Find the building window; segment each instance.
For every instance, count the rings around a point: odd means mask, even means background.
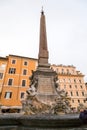
[[[67,96],[68,94],[68,92],[66,91]]]
[[[69,85],[70,88],[73,88],[71,87],[73,86]]]
[[[16,62],[16,60],[12,60],[12,64],[15,64]]]
[[[3,77],[3,73],[0,73],[0,79],[4,78]]]
[[[74,100],[72,100],[72,103],[74,103]]]
[[[71,96],[73,96],[73,93],[71,91]]]
[[[76,79],[74,79],[74,83],[76,83]]]
[[[75,85],[76,90],[77,89],[77,85]]]
[[[23,92],[21,92],[20,97],[22,99],[24,99],[25,95],[25,93]]]
[[[12,97],[12,92],[6,92],[4,98],[8,99]]]
[[[82,96],[84,96],[84,92],[82,92]]]
[[[82,89],[82,85],[80,85],[81,90]]]
[[[26,80],[22,80],[22,86],[25,86],[26,84]]]
[[[8,85],[12,85],[13,79],[9,79],[8,81]]]
[[[62,69],[62,74],[64,74],[64,69]]]
[[[81,83],[81,80],[78,81]]]
[[[69,74],[69,70],[67,68],[67,74]]]
[[[86,103],[86,100],[83,100],[84,103]]]
[[[64,85],[64,89],[66,89],[66,85]]]
[[[78,100],[78,103],[80,103],[80,100]]]
[[[28,64],[27,60],[26,62],[25,60],[24,65],[27,66]]]
[[[76,95],[79,96],[78,92],[76,92]]]
[[[9,73],[11,74],[15,74],[16,72],[16,68],[9,68]]]
[[[6,66],[5,62],[4,64],[3,62],[1,66],[0,65],[1,70],[5,70]]]
[[[69,80],[68,80],[70,84],[71,82],[70,78]]]
[[[26,75],[27,74],[27,70],[25,68],[23,71],[23,75]]]

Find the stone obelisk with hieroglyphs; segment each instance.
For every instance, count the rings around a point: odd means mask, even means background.
[[[45,19],[44,11],[42,10],[41,14],[40,23],[40,40],[39,47],[38,62],[38,66],[36,70],[36,71],[33,72],[33,80],[34,82],[37,81],[37,85],[35,85],[37,93],[37,96],[38,100],[47,104],[50,103],[50,104],[54,102],[54,100],[57,95],[55,81],[55,79],[57,75],[55,71],[54,71],[50,68],[50,64],[48,62],[49,54],[47,44],[46,26]]]

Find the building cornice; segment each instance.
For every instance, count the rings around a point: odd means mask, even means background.
[[[16,55],[14,55],[10,54],[9,57],[11,56],[12,57],[24,58],[34,60],[38,61],[37,60],[39,59],[27,57]]]

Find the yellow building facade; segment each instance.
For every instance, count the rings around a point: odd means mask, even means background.
[[[77,109],[77,108],[79,105],[80,104],[84,104],[86,107],[86,100],[85,102],[86,98],[86,94],[87,92],[86,87],[84,81],[84,76],[81,72],[76,70],[76,67],[72,66],[58,65],[52,65],[51,67],[57,72],[58,76],[58,82],[60,89],[64,89],[68,94],[71,98],[71,107]]]
[[[1,57],[0,58],[0,96],[1,98],[2,87],[3,89],[4,78],[6,70],[7,62],[7,58]]]
[[[22,57],[20,56],[10,55],[7,57],[8,61],[7,59],[7,64],[5,73],[3,85],[2,87],[1,98],[0,102],[2,106],[2,109],[10,109],[12,108],[17,109],[21,109],[21,101],[25,99],[26,97],[26,91],[29,87],[29,76],[31,75],[31,71],[36,69],[37,60],[32,58]]]

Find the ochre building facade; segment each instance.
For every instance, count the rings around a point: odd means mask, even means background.
[[[32,70],[36,70],[37,65],[38,61],[37,59],[26,57],[14,55],[10,55],[5,58],[1,57],[0,58],[0,103],[2,110],[14,109],[21,110],[22,106],[21,102],[26,98],[26,91],[29,87],[29,78],[32,74]],[[51,65],[51,68],[55,70],[58,74],[58,83],[60,88],[65,90],[71,98],[71,107],[73,108],[77,108],[77,107],[80,103],[85,104],[87,103],[85,102],[86,96],[86,87],[84,81],[84,76],[79,70],[78,72],[74,66],[55,65]]]
[[[72,66],[67,66],[60,64],[62,65],[52,65],[51,67],[57,72],[58,76],[58,83],[60,88],[65,90],[68,94],[71,99],[71,106],[74,110],[74,108],[78,109],[76,108],[80,105],[78,104],[82,104],[86,106],[86,95],[87,91],[84,81],[84,76],[81,72],[76,70],[76,66],[75,68],[72,64]]]
[[[23,57],[12,55],[7,56],[9,57],[2,59],[4,60],[0,59],[0,66],[3,66],[4,63],[5,69],[4,67],[4,71],[1,72],[1,69],[0,72],[1,75],[2,73],[3,77],[1,77],[0,82],[1,84],[0,89],[1,87],[0,103],[2,106],[0,107],[4,110],[5,109],[10,109],[14,108],[15,109],[19,109],[20,111],[21,107],[21,101],[25,99],[26,97],[26,91],[29,87],[29,77],[31,74],[33,72],[31,71],[36,69],[37,60],[32,58]],[[2,68],[3,70],[3,67]]]

